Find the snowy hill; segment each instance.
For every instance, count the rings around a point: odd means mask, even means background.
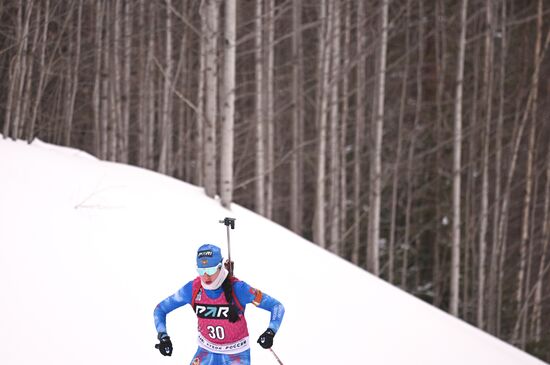
[[[168,330],[174,343],[174,357],[162,357],[153,347],[156,342],[152,315],[155,305],[195,276],[194,255],[197,247],[204,242],[217,243],[226,250],[226,229],[217,221],[229,215],[236,218],[236,229],[231,232],[232,253],[237,276],[280,300],[286,307],[285,319],[275,339],[274,349],[285,364],[321,364],[516,365],[545,364],[533,357],[427,304],[308,242],[285,229],[237,205],[229,212],[203,194],[202,189],[153,172],[125,165],[101,161],[83,152],[35,141],[32,145],[0,139],[0,365],[27,364],[117,364],[187,364],[196,350],[196,318],[188,305],[168,315]],[[268,312],[253,307],[246,309],[252,342],[265,330],[269,320]],[[274,357],[254,343],[252,351],[252,364],[276,364]]]

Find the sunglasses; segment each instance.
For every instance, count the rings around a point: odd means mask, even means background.
[[[221,263],[217,265],[218,266],[203,268],[197,268],[197,271],[200,276],[202,276],[205,274],[209,275],[210,276],[215,274],[221,267]]]

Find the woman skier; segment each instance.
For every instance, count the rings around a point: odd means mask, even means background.
[[[247,325],[244,313],[246,304],[251,303],[258,307],[271,312],[271,318],[268,328],[259,338],[257,342],[265,349],[271,348],[274,337],[281,324],[284,314],[284,307],[280,302],[266,294],[233,277],[223,263],[220,247],[206,243],[198,249],[196,261],[199,276],[185,285],[174,294],[158,304],[154,311],[154,320],[160,343],[156,345],[162,355],[167,356],[172,356],[173,347],[166,329],[166,315],[175,309],[190,303],[198,318],[198,349],[190,365],[228,365],[233,364],[250,365],[250,343]]]

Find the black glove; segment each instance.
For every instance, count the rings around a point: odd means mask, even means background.
[[[232,274],[234,271],[234,261],[229,262],[229,260],[226,260],[224,263],[224,265],[227,271]]]
[[[159,350],[162,355],[166,356],[170,356],[172,355],[173,347],[169,336],[165,333],[164,332],[160,332],[157,337],[160,341],[160,343],[155,345],[155,347]]]
[[[259,338],[257,342],[265,349],[268,349],[272,347],[273,343],[273,339],[275,335],[275,333],[272,329],[268,328]]]

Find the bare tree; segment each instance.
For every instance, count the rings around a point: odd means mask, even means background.
[[[403,139],[403,124],[406,112],[408,83],[410,62],[410,33],[409,29],[410,15],[410,0],[406,0],[405,50],[405,57],[402,76],[401,91],[397,131],[397,145],[395,155],[395,160],[393,164],[392,187],[391,209],[390,220],[390,233],[388,249],[388,280],[391,284],[395,282],[394,276],[395,272],[395,251],[396,231],[397,207],[399,180],[399,167],[402,159]]]
[[[46,48],[48,37],[48,30],[50,15],[50,1],[46,0],[44,7],[43,23],[40,51],[38,73],[39,71],[39,80],[36,89],[36,95],[31,117],[29,122],[26,139],[30,142],[34,138],[36,122],[38,116],[38,112],[42,99],[47,74],[51,65],[50,61],[46,67]],[[6,120],[6,126],[9,125],[8,120]]]
[[[124,132],[123,127],[123,102],[122,90],[123,66],[121,60],[121,49],[123,52],[122,31],[122,23],[124,19],[122,7],[122,1],[116,0],[114,4],[115,9],[113,23],[114,32],[112,46],[112,53],[111,63],[109,69],[113,71],[112,78],[110,84],[110,90],[112,98],[111,107],[112,112],[113,140],[113,160],[120,160],[123,155],[123,136]]]
[[[265,88],[266,136],[266,176],[265,187],[266,191],[265,204],[265,214],[268,219],[272,219],[273,213],[274,175],[274,122],[274,65],[275,49],[274,45],[275,29],[275,0],[267,0],[266,15],[267,13],[266,24],[265,71]]]
[[[462,286],[462,317],[464,320],[471,321],[470,312],[471,307],[470,302],[470,282],[478,282],[470,265],[475,265],[475,258],[474,247],[478,233],[477,222],[480,218],[477,211],[479,209],[478,198],[478,192],[476,180],[476,169],[468,169],[466,176],[466,187],[464,195],[464,219],[463,260],[462,269],[463,273]],[[469,130],[479,129],[478,125],[483,118],[478,110],[483,108],[483,101],[480,101],[479,83],[480,74],[483,70],[480,60],[482,51],[481,42],[475,42],[473,53],[473,91],[472,95]],[[468,154],[466,165],[473,166],[478,165],[479,155],[479,148],[483,149],[483,141],[479,142],[478,133],[470,133],[466,132],[464,136],[467,136]]]
[[[203,14],[203,20],[206,24],[205,45],[205,108],[205,124],[204,129],[205,133],[204,144],[205,148],[204,157],[205,161],[204,172],[204,185],[207,196],[214,197],[216,193],[216,128],[218,97],[218,86],[217,57],[218,49],[217,45],[219,12],[219,0],[204,0],[203,5],[207,6]]]
[[[300,234],[302,229],[303,203],[302,186],[303,182],[302,175],[303,148],[302,150],[303,134],[303,99],[302,84],[303,80],[302,47],[302,34],[301,29],[302,5],[301,0],[293,0],[292,4],[293,18],[292,53],[293,60],[292,73],[292,100],[293,104],[292,123],[292,144],[293,152],[291,156],[290,167],[290,228],[295,232]]]
[[[379,256],[380,224],[381,195],[382,183],[382,170],[381,166],[382,160],[382,139],[384,120],[385,94],[386,63],[386,59],[388,36],[388,10],[389,4],[388,0],[382,0],[380,25],[381,35],[378,66],[376,104],[373,127],[372,144],[372,159],[370,167],[370,172],[369,217],[369,236],[367,244],[367,269],[375,275],[379,275]]]
[[[319,36],[319,42],[318,83],[323,86],[318,90],[316,114],[317,122],[317,134],[318,138],[317,151],[317,164],[315,205],[313,241],[325,249],[326,246],[325,219],[326,215],[325,208],[326,172],[326,155],[327,123],[328,101],[328,92],[330,85],[329,72],[330,74],[330,37],[332,26],[332,18],[328,13],[326,0],[320,1],[320,16],[321,24]]]
[[[225,16],[224,69],[223,98],[224,102],[223,109],[223,116],[221,158],[220,172],[221,186],[221,201],[223,206],[229,208],[232,200],[233,190],[233,153],[234,131],[235,91],[236,51],[236,21],[237,17],[236,8],[236,0],[225,0]]]
[[[448,55],[447,47],[447,43],[445,0],[437,0],[435,7],[435,32],[436,70],[437,74],[435,104],[436,102],[436,119],[435,132],[436,140],[442,140],[444,123],[446,98],[445,99],[447,64]],[[443,156],[442,149],[437,149],[435,158],[437,169],[435,184],[435,192],[438,203],[435,208],[436,212],[436,217],[435,238],[433,244],[433,264],[432,277],[434,288],[434,295],[433,304],[437,306],[441,306],[442,296],[442,288],[445,283],[441,275],[442,257],[441,249],[444,234],[443,231],[443,214],[444,208],[440,202],[444,201],[444,196],[443,189],[444,183],[442,180],[440,170],[443,165]]]
[[[424,1],[418,1],[418,39],[417,54],[416,77],[416,95],[415,108],[413,138],[416,143],[416,135],[422,128],[422,120],[421,116],[423,107],[424,99],[423,74],[424,72],[425,44],[425,20]],[[420,239],[416,238],[410,243],[415,245],[414,249],[416,252],[416,262],[415,266],[421,266],[419,262],[421,256],[422,246],[420,243]],[[417,269],[415,273],[415,288],[420,288],[420,270]],[[410,147],[414,150],[416,146],[415,143]],[[411,185],[415,180],[411,179]],[[410,213],[412,218],[412,213],[409,209],[409,215]],[[411,202],[413,197],[411,193]],[[411,157],[411,164],[412,162],[412,155]]]
[[[338,254],[340,250],[340,203],[339,184],[340,180],[339,176],[340,168],[339,164],[340,160],[339,154],[340,148],[339,143],[339,126],[340,122],[339,103],[339,79],[341,71],[340,48],[340,28],[341,6],[339,1],[332,1],[329,9],[331,10],[329,15],[332,19],[332,30],[330,38],[331,46],[331,53],[330,88],[328,91],[330,94],[330,128],[329,139],[330,143],[329,148],[329,178],[330,182],[329,197],[329,201],[330,241],[328,247],[330,251]]]
[[[256,100],[256,118],[255,122],[256,128],[256,152],[255,157],[256,161],[255,184],[255,209],[258,214],[266,215],[265,198],[265,134],[264,111],[265,99],[264,90],[263,47],[263,0],[256,0],[255,37],[255,50]]]
[[[81,49],[82,17],[82,0],[78,1],[76,29],[72,31],[69,37],[70,63],[68,66],[69,74],[68,73],[66,108],[66,112],[64,134],[64,145],[71,146],[71,136],[73,123],[75,103],[79,80],[79,69]],[[75,41],[72,40],[72,34],[74,33],[76,37]]]
[[[406,196],[405,219],[404,236],[402,242],[402,249],[403,253],[402,258],[402,263],[400,285],[403,290],[407,290],[408,286],[409,255],[412,241],[411,234],[413,211],[414,188],[415,184],[414,176],[413,172],[418,134],[417,127],[419,120],[418,108],[415,113],[413,128],[412,132],[410,133],[407,157],[406,180]],[[407,8],[407,18],[410,19],[411,15],[410,2]],[[417,67],[417,75],[419,71]]]
[[[203,147],[205,138],[205,123],[204,102],[206,66],[206,52],[207,50],[205,37],[207,33],[207,25],[205,21],[202,21],[205,16],[201,16],[201,29],[199,37],[200,41],[199,42],[200,49],[199,56],[199,65],[197,85],[197,99],[196,134],[196,161],[197,167],[194,179],[196,184],[200,186],[204,186],[205,168],[205,151]],[[201,14],[204,10],[202,2],[201,4]]]
[[[505,88],[507,49],[506,1],[502,1],[500,21],[501,25],[499,30],[501,35],[499,61],[500,59],[499,72],[499,94],[498,115],[495,136],[495,148],[494,169],[495,173],[494,186],[494,196],[493,200],[497,202],[501,201],[501,192],[502,180],[501,176],[502,166],[502,143],[505,97]],[[493,219],[492,228],[493,232],[492,239],[492,244],[487,282],[487,328],[489,332],[496,333],[497,321],[496,322],[497,292],[497,269],[501,250],[498,232],[500,223],[500,204],[496,203],[493,209]]]
[[[123,57],[122,92],[121,141],[121,152],[120,161],[124,163],[129,163],[130,147],[130,124],[131,96],[132,52],[133,12],[133,5],[129,2],[124,2],[123,13],[124,11],[123,44],[124,42]]]
[[[93,92],[93,98],[92,105],[93,103],[94,126],[94,151],[97,156],[101,158],[104,157],[102,144],[103,136],[101,108],[102,80],[101,72],[102,68],[102,45],[103,41],[102,34],[103,23],[102,10],[102,1],[96,2],[95,21],[95,35],[94,39],[95,53],[94,87]]]
[[[367,49],[366,44],[367,40],[366,35],[366,21],[365,2],[357,1],[357,30],[356,34],[357,44],[357,67],[356,74],[357,83],[355,120],[355,132],[353,156],[353,200],[355,204],[353,212],[353,239],[352,262],[358,265],[360,258],[361,234],[360,230],[361,226],[362,208],[361,198],[362,174],[363,147],[365,139],[364,135],[366,130],[365,113],[366,77],[366,57]]]
[[[352,3],[348,1],[342,6],[344,15],[343,14],[344,22],[342,28],[344,34],[343,36],[342,65],[343,70],[342,75],[342,94],[343,98],[342,107],[340,129],[340,141],[339,160],[340,172],[339,170],[340,179],[339,183],[340,187],[340,229],[339,233],[340,241],[340,251],[339,255],[348,258],[347,236],[348,230],[348,220],[347,215],[349,202],[348,183],[348,164],[347,160],[348,152],[348,133],[351,97],[353,92],[350,88],[350,82],[349,71],[351,63],[351,23]]]
[[[120,24],[122,19],[121,12],[121,0],[116,0],[115,2],[106,2],[109,10],[106,15],[108,20],[106,29],[108,36],[107,47],[108,51],[105,55],[106,59],[105,62],[108,75],[107,84],[109,121],[108,126],[109,134],[109,160],[116,161],[120,154],[120,132],[121,110],[121,68],[119,47],[121,34],[121,28]]]
[[[109,93],[109,83],[107,70],[109,69],[110,53],[109,14],[108,4],[104,1],[100,11],[99,16],[103,18],[102,23],[101,35],[102,39],[100,53],[101,57],[100,82],[100,121],[101,125],[100,128],[102,136],[101,139],[101,155],[103,159],[112,160],[113,157],[111,153],[112,149],[112,128],[109,105],[110,104]]]
[[[136,122],[133,124],[137,137],[136,149],[137,153],[137,162],[139,166],[145,166],[145,132],[145,118],[146,94],[145,90],[146,84],[145,80],[147,52],[147,44],[145,22],[145,7],[144,0],[140,0],[136,6],[137,10],[135,15],[137,19],[137,29],[138,47],[137,52],[138,56],[137,69],[138,80],[137,89],[137,113],[135,117]]]
[[[171,94],[174,65],[173,55],[172,28],[172,21],[171,0],[166,0],[166,16],[165,20],[166,24],[165,45],[166,53],[165,57],[166,61],[166,68],[164,72],[163,92],[162,103],[162,114],[160,130],[160,151],[158,171],[165,174],[171,172],[172,158],[172,141],[173,135],[172,112],[173,104]]]
[[[20,112],[19,121],[20,125],[18,129],[18,138],[24,137],[24,130],[28,127],[28,120],[29,108],[31,104],[32,94],[31,85],[33,80],[34,62],[36,51],[38,46],[39,32],[39,26],[41,15],[41,7],[37,6],[36,12],[32,4],[28,11],[37,15],[33,18],[36,20],[36,26],[31,28],[31,24],[29,22],[29,33],[24,37],[29,38],[27,47],[28,49],[28,56],[26,56],[27,64],[24,68],[27,72],[24,76],[24,84],[20,102]]]
[[[146,166],[150,169],[155,169],[155,161],[154,157],[155,147],[155,135],[157,118],[156,114],[157,108],[157,102],[155,96],[157,95],[156,88],[157,81],[154,62],[156,45],[156,32],[150,32],[147,47],[146,78],[146,88],[147,92],[146,97],[146,104],[145,128],[144,132],[145,136],[145,150]],[[158,24],[155,20],[155,6],[149,1],[149,16],[150,22],[149,26],[154,30]]]
[[[103,100],[102,104],[106,135],[106,159],[110,161],[116,161],[118,152],[118,134],[120,115],[119,109],[120,105],[120,72],[118,48],[118,42],[120,37],[119,18],[119,1],[111,2],[107,1],[105,4],[103,63],[103,80],[102,84],[103,92]]]
[[[479,328],[484,328],[485,281],[486,250],[487,246],[486,238],[487,234],[489,209],[488,205],[489,197],[489,151],[491,128],[492,113],[493,67],[493,28],[494,26],[492,18],[493,9],[492,0],[486,0],[486,20],[487,30],[485,36],[485,44],[484,67],[483,90],[484,95],[483,99],[485,106],[485,129],[483,137],[482,187],[481,200],[479,243],[478,273],[477,324]]]
[[[457,66],[454,124],[453,143],[453,222],[451,280],[450,286],[451,290],[450,307],[450,313],[458,317],[459,301],[460,259],[460,203],[461,171],[462,127],[463,81],[466,43],[467,13],[468,0],[462,0],[461,5],[461,16],[459,46],[459,50],[457,58]]]

